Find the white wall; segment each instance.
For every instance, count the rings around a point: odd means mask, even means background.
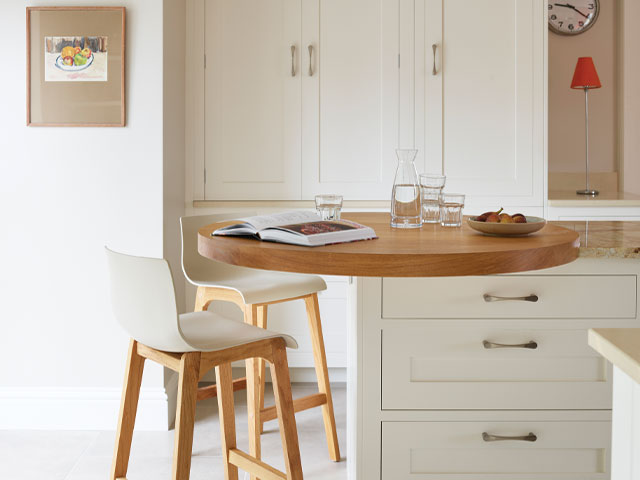
[[[15,55],[10,65],[1,66],[0,87],[0,206],[3,228],[0,237],[0,312],[3,329],[0,344],[4,361],[0,374],[0,428],[105,428],[115,425],[128,341],[126,334],[116,324],[110,310],[106,264],[103,246],[134,254],[159,257],[169,250],[164,242],[164,224],[181,208],[163,203],[163,116],[163,3],[155,0],[66,0],[65,5],[115,5],[127,7],[126,81],[127,121],[126,128],[54,128],[25,126],[25,56]],[[139,426],[166,429],[167,407],[162,368],[150,364],[145,371]],[[16,45],[17,51],[24,51],[25,6],[60,5],[61,2],[4,0],[0,4],[0,45]],[[182,157],[173,158],[174,169]]]

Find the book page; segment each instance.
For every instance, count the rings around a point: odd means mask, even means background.
[[[288,225],[309,222],[319,221],[320,219],[319,215],[315,212],[309,211],[290,211],[269,215],[262,215],[242,218],[238,220],[249,224],[259,231],[269,227]]]
[[[307,236],[331,233],[335,233],[347,230],[352,230],[365,227],[358,224],[344,220],[340,220],[336,221],[314,221],[298,224],[284,225],[277,228],[279,229]]]

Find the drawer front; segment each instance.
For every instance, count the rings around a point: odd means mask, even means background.
[[[459,326],[453,320],[450,327],[438,328],[407,322],[395,328],[384,328],[382,334],[382,408],[386,410],[431,409],[611,409],[611,369],[605,360],[587,345],[587,330],[512,329],[480,326],[471,328]],[[536,348],[521,348],[514,345],[531,346]],[[506,348],[494,348],[501,345],[515,346]]]
[[[511,422],[480,421],[476,422],[382,422],[382,480],[603,480],[608,479],[611,423],[606,421]],[[483,433],[496,436],[533,438],[530,433],[535,436],[535,441],[515,440],[489,441],[492,437],[483,438]]]
[[[507,276],[424,278],[384,278],[382,282],[382,318],[576,318],[636,318],[636,275],[566,275],[512,275]],[[484,294],[503,297],[523,297],[535,294],[539,299],[535,302],[519,300],[495,301],[485,301]]]

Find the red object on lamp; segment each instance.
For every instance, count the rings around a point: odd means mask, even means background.
[[[591,57],[580,57],[577,62],[571,86],[572,89],[601,88],[601,84],[595,66]]]

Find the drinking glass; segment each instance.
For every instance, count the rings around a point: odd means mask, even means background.
[[[462,223],[462,215],[465,199],[465,195],[461,194],[447,193],[442,193],[439,200],[440,218],[440,224],[444,227],[461,227]]]
[[[341,216],[341,210],[343,202],[343,198],[341,195],[329,194],[324,194],[320,195],[316,195],[315,198],[316,209],[322,220],[330,221],[333,220],[340,220]]]
[[[434,174],[420,174],[420,181],[422,201],[422,223],[438,223],[440,219],[439,198],[445,184],[446,178],[444,175]]]

